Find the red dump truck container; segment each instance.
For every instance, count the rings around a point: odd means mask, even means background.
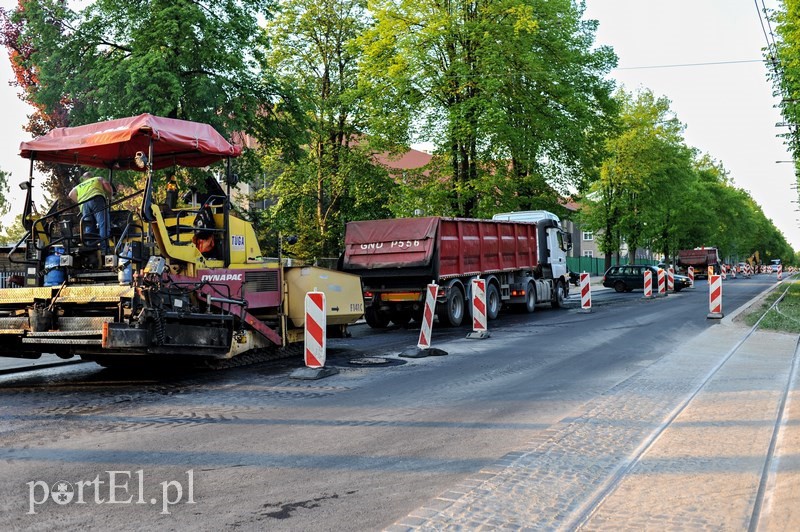
[[[422,315],[424,287],[434,280],[440,287],[437,311],[439,319],[457,327],[462,321],[469,292],[469,281],[479,276],[487,281],[487,317],[494,319],[503,303],[520,304],[533,309],[536,303],[554,300],[560,306],[569,289],[565,274],[554,283],[550,265],[553,255],[548,247],[548,231],[561,231],[557,221],[548,220],[532,223],[434,217],[349,222],[347,226],[342,270],[361,275],[364,290],[367,322],[374,327],[386,327],[390,321],[402,326]],[[545,257],[547,262],[543,265],[538,257]]]
[[[707,277],[709,265],[714,268],[715,273],[720,273],[720,260],[717,248],[696,248],[694,249],[680,250],[678,253],[678,259],[677,263],[679,267],[686,268],[692,266],[695,271],[695,277],[699,278],[703,278]]]

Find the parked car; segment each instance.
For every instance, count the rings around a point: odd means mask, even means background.
[[[653,285],[654,291],[657,291],[658,268],[648,265],[617,265],[610,268],[605,272],[602,285],[609,288],[613,288],[618,292],[629,292],[636,289],[643,289],[644,281],[644,271],[647,270],[651,271],[653,276]],[[676,293],[685,288],[691,286],[689,278],[683,275],[674,274],[674,289]]]

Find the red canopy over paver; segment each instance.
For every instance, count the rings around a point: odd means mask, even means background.
[[[204,167],[227,157],[234,157],[241,154],[241,147],[231,144],[212,127],[206,124],[143,114],[138,116],[107,121],[81,126],[55,129],[43,136],[20,145],[20,156],[41,161],[105,168],[140,170],[134,163],[134,157],[137,151],[148,155],[150,139],[154,139],[153,168],[158,169],[173,166]]]

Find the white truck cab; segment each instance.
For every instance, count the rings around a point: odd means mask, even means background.
[[[549,264],[552,270],[552,277],[557,279],[567,275],[567,266],[566,255],[572,246],[571,235],[563,230],[558,216],[548,211],[542,210],[520,211],[495,214],[491,219],[495,220],[539,223],[545,221],[550,221],[550,223],[541,224],[545,229],[547,248],[545,257],[540,246],[540,262]]]

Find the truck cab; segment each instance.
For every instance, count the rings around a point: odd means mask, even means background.
[[[563,230],[558,216],[548,211],[540,210],[533,211],[520,211],[495,214],[491,219],[496,220],[537,223],[540,229],[539,263],[550,270],[550,278],[558,279],[567,276],[567,253],[572,247],[571,234]]]

